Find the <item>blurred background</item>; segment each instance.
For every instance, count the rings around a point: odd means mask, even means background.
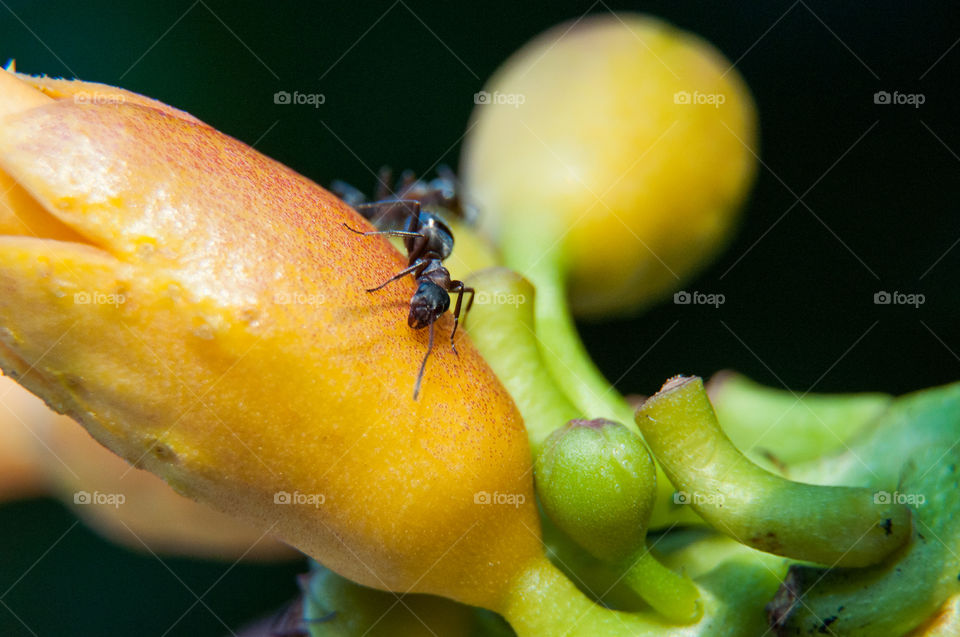
[[[402,0],[345,4],[190,0],[144,3],[1,0],[0,5],[0,57],[16,59],[18,70],[116,84],[177,106],[326,186],[337,177],[370,192],[381,164],[423,173],[443,162],[455,167],[476,91],[510,53],[547,27],[591,13],[644,10],[698,34],[718,47],[746,78],[760,109],[762,168],[739,231],[725,255],[685,289],[725,295],[721,307],[664,304],[636,318],[582,325],[585,342],[606,375],[625,393],[653,393],[669,375],[735,369],[767,384],[800,392],[877,390],[899,393],[960,379],[960,216],[960,131],[956,114],[960,68],[960,14],[951,3],[836,3],[823,0],[772,0],[762,3],[653,2],[425,3]],[[306,569],[303,562],[257,565],[170,558],[132,552],[101,540],[54,500],[36,499],[0,505],[0,635],[219,635],[275,610],[296,593],[294,575]],[[882,291],[924,295],[920,306],[874,304],[874,295]],[[322,96],[322,104],[277,104],[274,97],[280,91]],[[922,104],[876,104],[880,91],[922,97]]]

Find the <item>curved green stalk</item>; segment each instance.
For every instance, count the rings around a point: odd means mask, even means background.
[[[698,621],[702,615],[699,590],[690,578],[678,574],[663,564],[648,551],[645,547],[643,552],[624,569],[624,578],[631,587],[656,610],[667,618],[678,623],[687,624]]]
[[[734,560],[722,563],[702,577],[704,615],[700,621],[692,625],[678,626],[657,615],[647,612],[627,613],[606,609],[589,601],[548,559],[534,561],[516,578],[498,611],[505,617],[520,637],[745,637],[762,634],[764,626],[763,612],[757,601],[768,591],[771,595],[780,581],[775,571],[763,563]]]
[[[574,541],[555,524],[548,515],[541,511],[541,528],[545,552],[553,563],[590,599],[607,607],[625,611],[645,610],[647,606],[641,597],[622,578],[623,569],[618,570],[608,563],[596,558]]]
[[[519,637],[542,637],[563,635],[567,637],[629,636],[634,637],[664,637],[670,634],[670,624],[649,613],[624,613],[606,609],[591,602],[558,570],[546,559],[534,563],[519,577],[515,580],[500,612],[514,629]]]
[[[805,596],[803,605],[779,598],[781,617],[790,605],[796,609],[778,630],[787,635],[796,624],[819,634],[820,624],[811,612],[831,621],[823,630],[846,634],[845,624],[863,622],[865,634],[899,634],[899,628],[928,618],[940,599],[955,587],[955,558],[938,541],[909,544],[895,569],[888,565],[856,570],[836,569],[830,572],[795,566],[789,582]],[[772,597],[786,568],[786,560],[754,550],[722,536],[703,536],[707,529],[692,529],[671,535],[658,543],[664,561],[675,568],[685,567],[704,592],[705,615],[699,624],[681,629],[646,613],[640,615],[638,634],[673,636],[712,635],[761,635],[765,627],[760,600]],[[827,461],[832,475],[839,466],[841,480],[866,484],[869,476],[877,489],[897,485],[897,466],[904,457],[928,448],[937,458],[956,438],[960,383],[900,398],[879,425],[850,445],[861,461]],[[631,635],[637,624],[609,626],[609,619],[589,622],[597,612],[572,586],[543,573],[539,565],[517,583],[511,595],[514,621],[525,623],[530,629],[524,634],[563,635],[579,620],[580,635]],[[369,629],[396,600],[395,594],[363,588],[328,572],[326,585],[333,588],[314,598],[325,602],[304,611],[307,618],[325,617],[335,605],[357,630],[349,633],[340,622],[312,624],[312,636],[360,637]],[[929,501],[918,509],[918,518],[960,554],[960,547],[954,545],[959,534],[950,515],[950,494],[956,491],[950,484],[940,484],[944,476],[931,470],[923,480],[927,487],[920,488],[907,476],[900,493],[936,493],[942,496],[928,514]],[[485,614],[468,634],[472,637],[512,634],[497,619]],[[390,635],[399,635],[394,626],[417,628],[404,622],[394,625],[391,614],[379,622]],[[546,591],[530,590],[539,572],[538,582],[552,582]],[[434,632],[441,625],[417,607]],[[417,600],[431,601],[427,596],[404,597],[404,601]],[[432,603],[459,606],[453,602],[433,598]],[[844,607],[837,620],[829,610]],[[947,471],[953,460],[937,464]],[[517,602],[518,595],[527,598],[524,604]],[[915,466],[922,469],[927,463],[920,461]],[[560,614],[551,603],[565,610]],[[551,612],[561,619],[550,620]],[[399,604],[395,611],[406,612]]]
[[[696,377],[677,377],[670,381],[637,411],[637,422],[649,446],[690,505],[716,529],[753,548],[797,559],[837,566],[864,566],[878,563],[909,540],[912,526],[910,509],[905,505],[876,499],[874,490],[862,487],[827,487],[792,482],[762,469],[743,456],[721,430],[700,379]]]
[[[841,448],[855,435],[887,409],[894,397],[881,393],[866,393],[837,395],[821,394],[798,394],[788,391],[769,388],[734,372],[720,372],[710,379],[706,388],[720,424],[726,434],[740,450],[762,456],[770,456],[777,462],[789,465],[813,459]]]
[[[540,226],[521,231],[517,229],[503,238],[502,249],[505,263],[525,276],[532,282],[537,295],[533,321],[536,343],[540,353],[539,361],[549,372],[556,383],[584,418],[604,418],[627,424],[634,423],[634,410],[597,368],[582,343],[566,298],[566,264],[559,241],[552,237],[563,237],[557,230]],[[650,522],[650,529],[664,528],[679,523],[697,524],[702,522],[686,508],[675,506],[673,485],[658,465],[658,497]]]
[[[757,606],[757,600],[773,594],[778,582],[775,571],[759,564],[729,562],[720,563],[703,577],[704,586],[714,592],[704,597],[705,616],[697,625],[678,627],[650,612],[626,613],[608,610],[591,602],[555,567],[545,559],[535,561],[512,583],[500,610],[520,637],[737,637],[760,634],[763,621],[762,608]],[[507,637],[515,633],[491,612],[471,608],[446,599],[423,595],[398,595],[361,586],[321,567],[312,573],[304,588],[303,622],[312,637],[347,637],[455,635],[474,637]]]
[[[896,563],[896,567],[886,564],[866,569],[824,569],[807,566],[793,566],[775,599],[768,607],[771,625],[778,636],[826,633],[857,637],[871,637],[875,635],[903,635],[929,617],[950,596],[960,593],[957,573],[960,569],[960,519],[955,514],[955,495],[960,487],[960,451],[955,447],[945,451],[938,446],[931,446],[916,453],[905,468],[898,494],[914,502],[917,523],[913,538]]]
[[[597,368],[585,348],[576,327],[566,296],[566,264],[560,247],[536,241],[540,235],[550,237],[550,233],[536,231],[531,233],[511,233],[511,241],[522,234],[524,242],[522,246],[514,246],[507,241],[503,247],[506,264],[520,272],[532,282],[537,292],[537,303],[535,309],[536,332],[543,359],[552,376],[579,409],[590,418],[604,418],[627,423],[632,422],[634,411]]]

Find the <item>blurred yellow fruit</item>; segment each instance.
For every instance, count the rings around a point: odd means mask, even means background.
[[[539,287],[536,265],[543,260],[565,273],[575,314],[594,316],[634,311],[668,294],[715,256],[728,238],[755,173],[756,117],[753,101],[740,75],[720,53],[702,39],[648,16],[620,13],[559,25],[523,47],[500,68],[479,96],[462,159],[464,179],[484,225],[504,250],[507,264],[530,276]]]

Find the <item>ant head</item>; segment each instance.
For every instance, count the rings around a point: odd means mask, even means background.
[[[427,280],[420,283],[410,302],[410,311],[408,317],[408,325],[414,329],[421,329],[431,324],[449,308],[450,300],[448,292],[436,284]]]

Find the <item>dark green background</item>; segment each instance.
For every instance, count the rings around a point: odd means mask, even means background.
[[[474,93],[511,51],[545,28],[588,11],[646,10],[712,40],[737,65],[755,94],[761,117],[763,167],[738,238],[717,264],[686,288],[726,295],[721,309],[665,304],[638,318],[584,326],[584,338],[605,372],[626,392],[651,393],[669,375],[735,368],[774,386],[823,391],[881,390],[903,392],[960,378],[957,277],[960,233],[957,211],[960,168],[956,80],[960,66],[959,30],[955,3],[788,1],[754,3],[662,2],[623,4],[490,2],[482,3],[262,3],[183,0],[155,3],[3,1],[0,5],[0,56],[16,58],[20,70],[117,84],[178,106],[324,184],[338,176],[368,189],[381,163],[423,171],[440,159],[455,165]],[[102,542],[78,525],[38,561],[74,519],[57,503],[42,500],[0,507],[0,601],[0,635],[30,635],[11,610],[37,635],[216,635],[227,629],[200,603],[164,634],[195,600],[184,584],[200,596],[230,565],[136,555]],[[293,576],[302,566],[235,566],[203,599],[232,628],[275,608],[295,591]],[[877,290],[924,293],[927,301],[920,309],[873,305]],[[324,93],[327,102],[318,109],[273,104],[278,90]],[[873,92],[924,93],[927,102],[920,108],[874,105]],[[825,176],[826,171],[875,123],[874,128]],[[785,212],[810,187],[805,203]]]

